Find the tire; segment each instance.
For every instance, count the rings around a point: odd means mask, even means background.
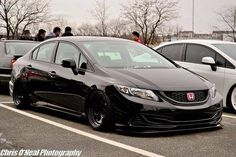
[[[26,109],[30,108],[31,105],[29,97],[26,92],[25,93],[22,87],[18,85],[14,85],[13,96],[12,94],[13,100],[13,101],[17,109]]]
[[[113,130],[115,125],[114,121],[113,112],[112,106],[109,99],[103,92],[98,91],[93,93],[92,93],[90,97],[86,106],[86,115],[89,122],[92,128],[99,131],[111,131]]]
[[[230,91],[230,93],[228,97],[228,104],[231,106],[229,106],[231,110],[234,110],[232,111],[236,112],[236,86],[234,86]]]

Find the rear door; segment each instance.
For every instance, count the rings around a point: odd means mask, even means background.
[[[48,42],[50,43],[46,43],[35,49],[32,53],[32,57],[31,61],[27,64],[25,68],[27,72],[27,76],[28,82],[27,87],[30,91],[32,93],[38,97],[40,99],[42,99],[46,101],[51,101],[50,99],[50,95],[48,94],[52,89],[51,82],[51,78],[49,73],[49,69],[50,69],[53,56],[54,53],[57,45],[57,42]]]

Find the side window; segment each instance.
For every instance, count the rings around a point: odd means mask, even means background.
[[[54,42],[52,43],[48,43],[41,46],[38,51],[36,58],[36,60],[47,62],[50,62],[53,54],[54,49],[56,45],[56,43]]]
[[[175,45],[171,45],[163,47],[162,50],[161,54],[162,54],[168,58],[172,60],[179,61],[183,60],[181,59],[182,57],[182,51],[183,45],[181,44],[173,44]]]
[[[34,59],[35,60],[37,56],[39,48],[38,50],[38,48],[36,49],[32,52],[32,59]]]
[[[78,66],[79,58],[80,54],[80,51],[74,46],[70,44],[66,43],[63,43],[63,42],[59,44],[56,55],[55,62],[57,64],[61,64],[62,62],[62,60],[67,59],[74,59],[77,64],[77,68]]]
[[[160,48],[156,50],[158,53],[162,53],[162,48]]]
[[[235,69],[235,66],[231,63],[228,61],[226,61],[226,68],[233,69]]]
[[[186,55],[186,62],[195,63],[202,64],[202,58],[205,57],[213,57],[211,58],[215,59],[215,55],[216,55],[214,51],[206,47],[200,45],[190,44],[187,46]]]
[[[80,58],[79,67],[80,69],[82,64],[82,63],[86,63],[87,64],[88,63],[86,57],[85,59],[84,55],[81,54]]]
[[[225,59],[225,58],[218,54],[216,56],[216,65],[219,67],[225,67],[226,60]]]

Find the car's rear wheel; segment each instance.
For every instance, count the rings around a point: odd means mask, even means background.
[[[29,98],[29,97],[26,93],[21,86],[17,85],[14,85],[14,89],[12,95],[14,103],[16,107],[16,108],[21,109],[28,109],[31,105]]]
[[[86,109],[86,115],[89,121],[89,122],[93,129],[101,131],[109,131],[113,129],[115,124],[114,123],[113,115],[112,106],[108,97],[102,92],[98,91],[99,92],[94,92],[89,98]]]
[[[236,87],[235,87],[231,90],[230,97],[230,104],[231,110],[232,108],[235,113],[236,111]]]

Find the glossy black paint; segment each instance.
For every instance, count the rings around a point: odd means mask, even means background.
[[[94,41],[99,40],[104,42],[113,40],[118,42],[120,41],[133,42],[131,41],[111,38],[79,37],[69,37],[65,38],[60,38],[52,39],[41,44],[37,48],[48,42],[57,42],[57,45],[61,42],[67,42],[76,46],[82,53],[88,61],[86,65],[88,67],[85,73],[74,73],[72,68],[54,63],[55,55],[57,50],[57,46],[54,49],[53,55],[49,63],[32,59],[32,51],[28,53],[17,61],[13,68],[11,81],[13,85],[12,92],[15,90],[14,86],[19,83],[27,95],[30,96],[32,102],[43,101],[69,109],[73,110],[80,114],[84,113],[90,95],[95,91],[102,91],[107,95],[112,103],[114,111],[114,118],[117,123],[136,128],[149,128],[160,130],[187,130],[190,128],[204,128],[215,127],[220,124],[222,111],[222,97],[215,103],[207,107],[201,106],[197,107],[179,107],[167,102],[163,99],[160,100],[160,103],[143,100],[126,96],[117,91],[113,84],[127,85],[126,86],[157,91],[182,91],[205,90],[209,90],[209,82],[195,75],[190,72],[178,67],[171,69],[115,69],[105,68],[98,65],[92,56],[80,45],[80,41]],[[79,67],[77,70],[82,71]],[[170,105],[165,107],[166,104]]]

